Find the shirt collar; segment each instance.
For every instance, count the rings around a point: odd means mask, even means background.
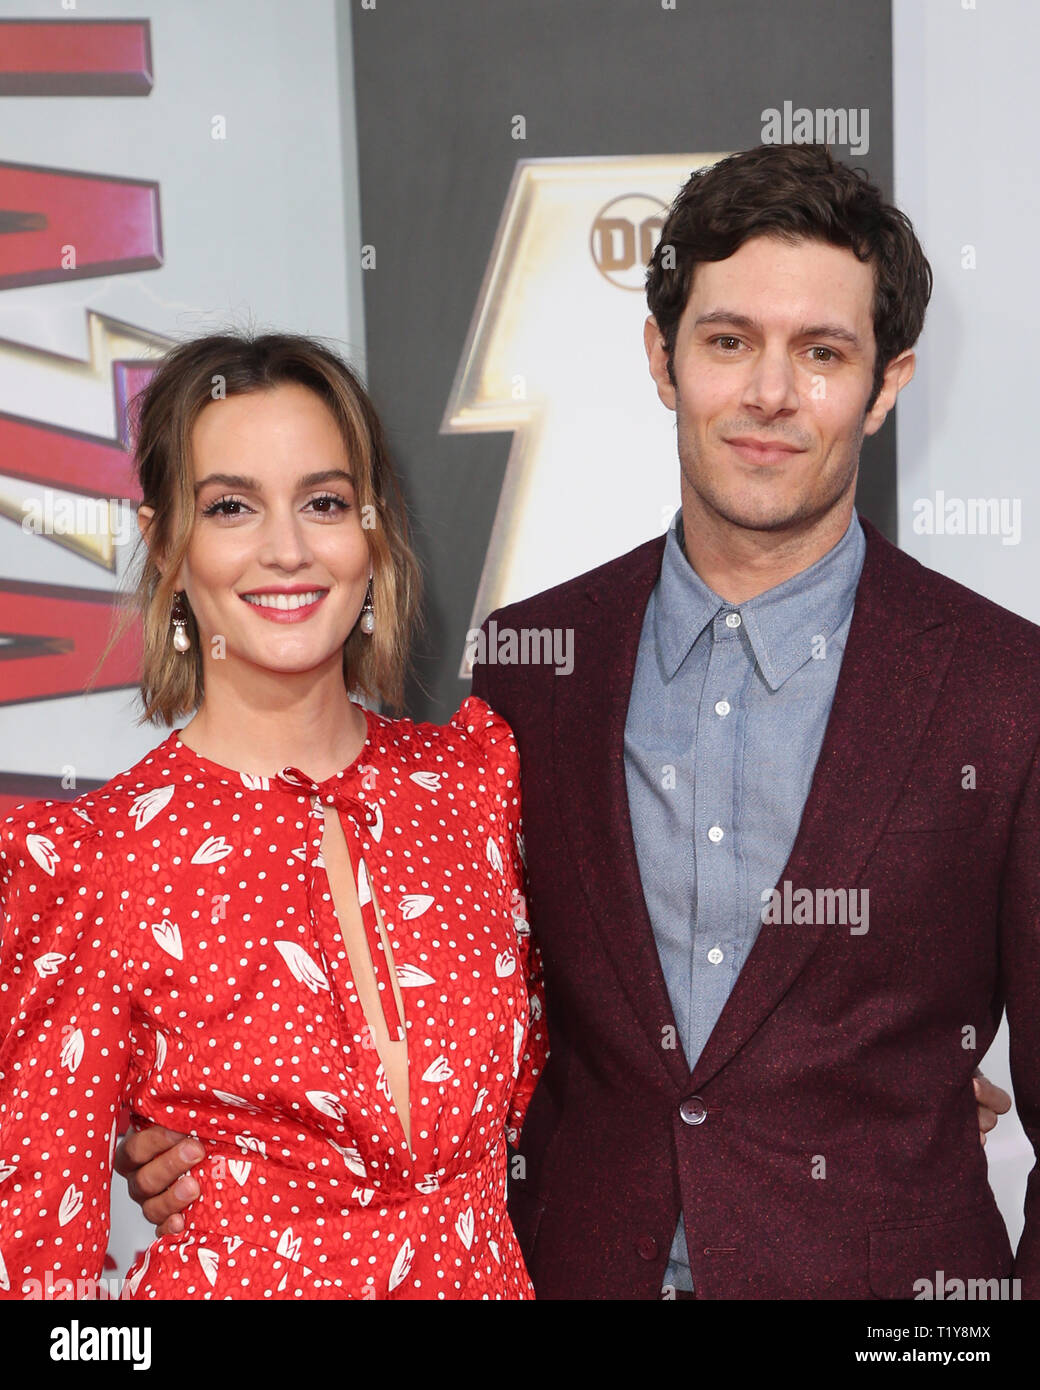
[[[818,638],[829,639],[850,615],[866,550],[865,538],[855,511],[841,540],[809,568],[741,605],[729,604],[707,586],[686,559],[681,543],[681,509],[669,529],[658,582],[654,592],[654,637],[666,679],[672,680],[703,630],[721,612],[739,612],[761,674],[771,689],[776,690],[811,658],[819,646]]]

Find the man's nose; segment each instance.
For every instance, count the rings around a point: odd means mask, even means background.
[[[760,412],[771,416],[783,411],[796,411],[800,403],[794,366],[786,349],[777,347],[762,349],[754,358],[746,383],[743,400],[745,405]]]

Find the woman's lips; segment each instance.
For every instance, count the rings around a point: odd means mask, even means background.
[[[304,621],[315,612],[327,595],[328,590],[289,595],[272,595],[268,594],[240,595],[249,608],[258,615],[270,621],[280,623],[294,623]]]

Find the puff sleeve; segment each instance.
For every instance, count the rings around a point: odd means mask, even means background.
[[[521,779],[519,756],[510,725],[480,698],[472,695],[465,700],[451,723],[466,732],[479,749],[486,768],[485,792],[492,831],[491,840],[499,850],[519,965],[526,983],[527,1013],[526,1025],[522,1038],[518,1035],[518,1069],[508,1111],[506,1132],[509,1143],[516,1146],[527,1108],[548,1057],[548,1040],[544,1018],[542,961],[537,942],[532,938],[526,910],[524,852],[521,813]]]
[[[101,1276],[108,1238],[112,1150],[129,1066],[129,995],[120,940],[119,894],[105,883],[102,831],[74,803],[36,802],[18,807],[0,827],[0,1298],[92,1297],[90,1282]]]

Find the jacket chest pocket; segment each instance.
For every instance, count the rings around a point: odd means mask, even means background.
[[[941,788],[913,787],[906,790],[896,804],[884,827],[884,834],[921,834],[972,829],[981,826],[986,819],[990,806],[990,793],[976,790],[951,790],[947,784]]]

